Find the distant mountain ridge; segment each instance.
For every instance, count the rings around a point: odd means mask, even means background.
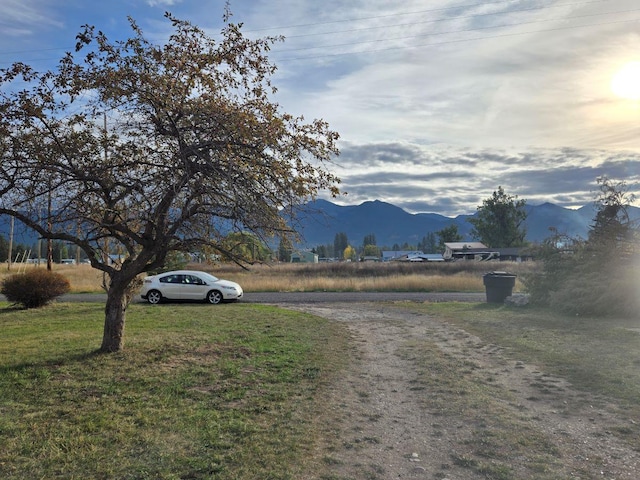
[[[345,232],[352,245],[360,245],[366,235],[374,234],[379,246],[409,243],[414,245],[419,243],[430,232],[435,233],[452,224],[457,225],[460,233],[465,241],[472,240],[470,233],[473,226],[467,221],[475,214],[448,217],[433,213],[422,213],[412,214],[394,205],[377,200],[365,202],[359,205],[341,206],[325,200],[316,200],[305,205],[294,227],[303,235],[303,246],[311,247],[319,245],[332,244],[336,233]],[[541,242],[551,235],[550,227],[573,237],[586,238],[595,214],[594,205],[587,205],[575,210],[562,207],[549,203],[538,205],[526,205],[526,240],[533,242]],[[632,218],[640,218],[640,209],[632,206],[630,211]]]
[[[449,217],[434,213],[422,213],[412,214],[392,204],[378,200],[368,201],[358,205],[341,206],[326,200],[316,200],[303,206],[301,212],[291,226],[301,234],[303,239],[299,247],[310,248],[320,245],[333,244],[336,233],[345,232],[352,246],[360,246],[366,235],[375,234],[377,245],[391,247],[395,244],[401,245],[405,243],[416,245],[430,232],[435,233],[452,224],[456,225],[465,242],[472,240],[470,233],[473,226],[467,220],[476,214],[461,215]],[[574,210],[565,208],[549,203],[538,205],[526,205],[527,216],[526,223],[526,239],[531,242],[540,242],[551,235],[550,227],[556,228],[558,232],[567,234],[573,237],[586,238],[596,210],[592,204]],[[38,235],[19,222],[15,222],[14,242],[23,244],[30,248],[37,242]],[[9,238],[10,224],[9,217],[0,215],[0,235]],[[630,214],[633,219],[640,219],[640,208],[631,207]]]

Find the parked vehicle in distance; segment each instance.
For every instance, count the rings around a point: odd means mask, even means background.
[[[205,301],[211,304],[217,304],[221,302],[235,301],[241,298],[243,294],[243,288],[237,283],[221,279],[202,271],[180,270],[178,271],[171,271],[147,277],[143,280],[143,285],[141,291],[141,297],[151,304],[157,304],[164,300],[186,301],[184,300]]]

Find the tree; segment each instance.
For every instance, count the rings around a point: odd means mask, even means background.
[[[635,249],[636,232],[632,224],[628,210],[631,203],[635,200],[635,196],[628,193],[628,188],[625,182],[615,182],[606,177],[600,177],[596,180],[600,191],[595,201],[596,213],[589,231],[588,245],[590,250],[597,253],[598,258],[620,258],[628,260]]]
[[[0,236],[0,262],[8,261],[9,251],[9,247],[7,238],[6,240],[1,234]]]
[[[363,245],[363,247],[366,247],[368,245],[373,245],[373,246],[377,245],[376,240],[375,234],[371,233],[364,236]]]
[[[222,243],[226,253],[227,260],[232,260],[236,258],[241,258],[251,263],[268,261],[270,256],[270,251],[266,245],[255,235],[249,232],[232,232],[226,236]]]
[[[364,246],[363,251],[363,256],[366,257],[379,257],[381,256],[380,249],[374,244],[368,244]]]
[[[348,240],[347,234],[343,232],[335,234],[334,243],[334,253],[336,256],[342,254],[349,245]],[[346,258],[345,256],[341,258]]]
[[[102,352],[122,350],[126,309],[136,289],[137,275],[162,267],[170,251],[207,251],[235,256],[224,248],[223,239],[232,231],[250,231],[259,238],[296,235],[281,216],[282,211],[295,212],[296,206],[315,198],[321,189],[338,195],[337,179],[323,167],[337,153],[337,136],[322,119],[308,123],[284,112],[268,98],[275,91],[270,80],[275,68],[266,55],[277,38],[245,39],[239,26],[230,23],[227,11],[221,37],[217,42],[194,25],[165,14],[174,29],[165,46],[150,44],[133,20],[129,20],[133,34],[128,40],[113,42],[89,25],[78,34],[75,52],[65,54],[56,70],[40,73],[21,62],[0,71],[0,213],[15,217],[44,237],[78,245],[87,255],[93,267],[105,273],[108,280]],[[113,251],[127,252],[121,265],[110,265],[106,256]],[[50,198],[52,209],[45,208]]]
[[[431,232],[424,236],[422,240],[418,245],[418,249],[426,253],[435,253],[439,248],[438,240],[435,233]]]
[[[343,254],[343,258],[346,260],[356,260],[357,256],[357,252],[356,252],[355,248],[350,245],[348,245],[344,250]]]
[[[291,256],[293,252],[293,248],[292,244],[290,240],[287,236],[283,236],[280,240],[278,251],[278,260],[282,262],[291,262]]]
[[[526,200],[518,200],[518,197],[506,194],[500,185],[497,191],[493,192],[492,196],[484,200],[482,205],[477,208],[477,216],[467,219],[473,226],[471,234],[477,240],[492,248],[524,246],[525,242],[526,230],[523,226],[527,216],[525,209]]]
[[[438,240],[438,248],[444,252],[445,247],[445,243],[458,242],[462,241],[463,238],[460,234],[457,225],[453,223],[446,227],[435,233],[437,234]]]

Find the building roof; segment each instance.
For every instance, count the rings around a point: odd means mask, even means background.
[[[479,242],[446,242],[444,246],[452,250],[460,250],[481,249],[485,249],[487,248],[483,243]]]

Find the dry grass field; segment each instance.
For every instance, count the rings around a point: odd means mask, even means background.
[[[191,264],[186,268],[207,271],[219,277],[238,282],[248,292],[289,291],[416,291],[443,292],[476,292],[484,290],[482,275],[492,271],[507,271],[515,274],[519,277],[535,268],[534,263],[460,261],[448,263],[414,263],[402,262],[380,263],[324,263],[316,264],[286,263],[254,265],[246,269],[232,264]],[[55,264],[54,271],[63,275],[69,279],[73,293],[102,292],[103,274],[87,265],[61,265]],[[0,281],[7,275],[34,268],[46,268],[42,266],[28,265],[24,266],[13,264],[11,272],[5,268],[0,271]],[[516,282],[515,291],[523,291],[523,286],[519,278]]]

